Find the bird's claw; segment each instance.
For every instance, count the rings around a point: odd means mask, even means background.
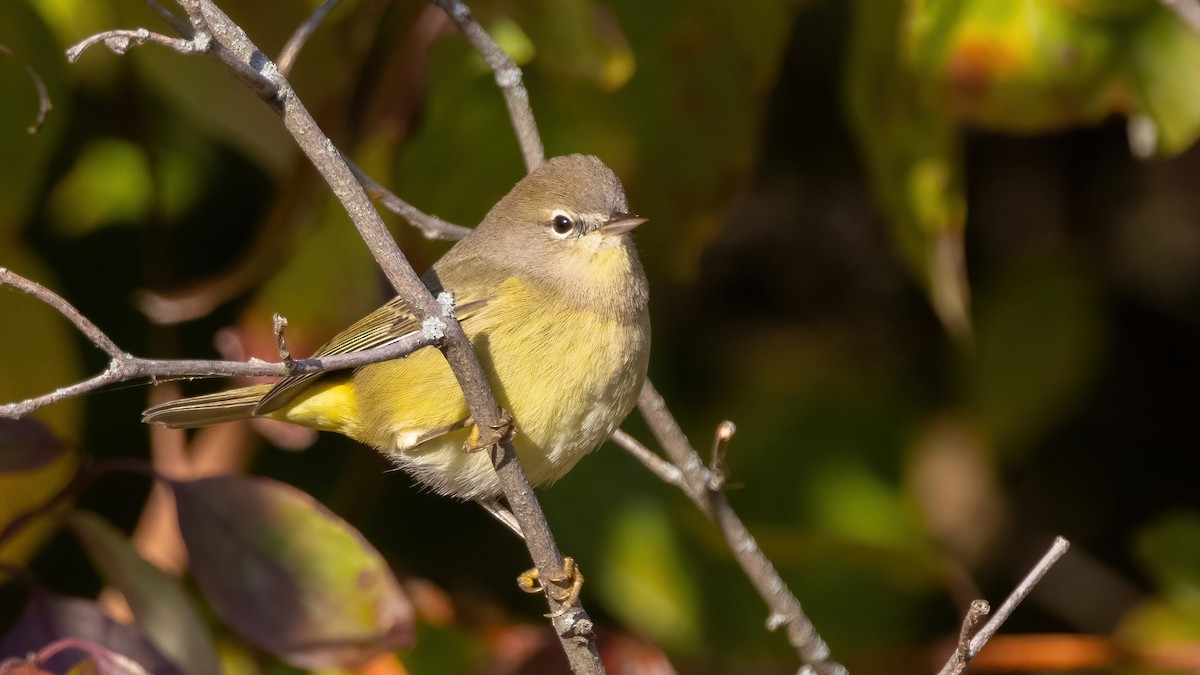
[[[563,557],[563,572],[549,577],[549,581],[559,588],[548,586],[542,583],[537,568],[533,568],[517,576],[517,583],[521,590],[530,593],[545,592],[549,598],[562,605],[557,611],[544,615],[549,618],[556,618],[566,612],[576,604],[579,598],[584,580],[581,570],[572,557]]]

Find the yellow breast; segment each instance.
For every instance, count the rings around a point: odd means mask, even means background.
[[[512,278],[493,292],[487,305],[463,324],[502,408],[514,416],[518,433],[514,442],[529,480],[538,486],[563,476],[583,455],[601,445],[632,408],[646,371],[649,349],[648,317],[628,322],[565,306]],[[496,496],[500,490],[486,453],[465,453],[461,448],[469,430],[460,429],[429,439],[430,433],[462,423],[470,415],[456,381],[440,352],[427,348],[404,359],[363,367],[349,380],[330,386],[305,402],[308,417],[321,408],[320,398],[336,401],[342,413],[334,425],[320,426],[348,434],[381,450],[421,482],[439,493],[470,499]]]

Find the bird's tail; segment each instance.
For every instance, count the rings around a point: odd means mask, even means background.
[[[257,406],[265,394],[270,390],[272,385],[258,385],[172,401],[151,407],[143,413],[142,421],[146,423],[158,424],[173,428],[191,428],[245,419],[252,417]]]

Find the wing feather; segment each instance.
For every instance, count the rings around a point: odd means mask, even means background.
[[[420,326],[406,302],[397,296],[339,333],[315,351],[312,358],[363,351],[385,345],[420,330]],[[287,377],[277,382],[259,403],[254,412],[257,416],[268,414],[287,405],[316,380],[331,373],[307,373]],[[465,325],[474,314],[488,302],[486,298],[461,304],[455,309],[458,320]]]

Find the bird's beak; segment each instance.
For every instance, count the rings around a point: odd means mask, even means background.
[[[621,235],[634,229],[649,219],[621,212],[614,212],[606,222],[600,226],[599,231],[604,237]]]

